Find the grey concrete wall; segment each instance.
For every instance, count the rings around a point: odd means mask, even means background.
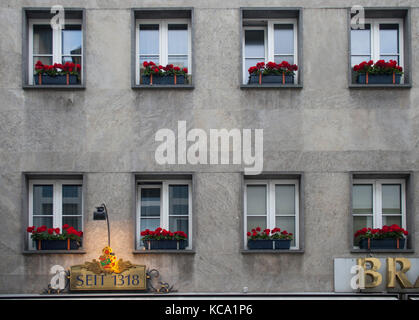
[[[194,7],[194,50],[195,62],[193,90],[131,90],[130,9],[136,7],[167,7],[167,1],[124,1],[2,0],[0,6],[0,186],[0,293],[39,292],[48,284],[48,269],[56,263],[67,267],[97,258],[106,241],[105,224],[91,220],[94,207],[105,200],[111,215],[112,245],[118,257],[159,269],[164,280],[174,284],[180,292],[238,292],[246,285],[250,292],[333,291],[333,258],[363,256],[350,252],[350,171],[412,171],[418,186],[419,100],[419,8],[416,0],[346,1],[331,0],[315,1],[294,0],[284,1],[171,1],[170,6]],[[264,128],[264,170],[271,172],[304,172],[305,252],[301,254],[242,254],[239,247],[242,240],[242,166],[198,166],[186,165],[158,166],[154,160],[154,133],[161,128],[176,129],[178,120],[186,120],[188,128]],[[412,89],[364,90],[348,89],[348,52],[347,7],[356,4],[371,6],[410,6],[412,17]],[[86,8],[86,90],[69,91],[22,89],[22,7],[59,5]],[[303,7],[304,89],[262,90],[240,90],[240,7]],[[21,218],[24,213],[24,172],[70,172],[84,173],[85,254],[22,255],[24,229],[28,226]],[[163,254],[134,254],[134,211],[133,172],[194,172],[194,255]],[[414,211],[415,246],[419,249],[419,217]],[[419,209],[419,188],[412,200]]]

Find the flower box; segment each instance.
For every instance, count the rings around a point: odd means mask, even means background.
[[[248,249],[253,250],[273,250],[274,248],[274,240],[253,240],[249,239],[248,242],[247,247],[248,245]]]
[[[357,83],[362,84],[400,84],[400,80],[403,73],[403,68],[396,63],[398,62],[394,60],[390,60],[387,62],[384,60],[379,60],[374,63],[372,59],[369,61],[364,61],[359,64],[354,66],[353,71],[357,74],[356,79]]]
[[[146,240],[144,241],[145,245],[146,250],[184,250],[187,246],[187,241],[185,240]]]
[[[79,246],[81,245],[79,241],[67,239],[68,240],[37,240],[36,242],[36,246],[37,250],[78,250]]]
[[[274,240],[274,249],[277,250],[289,250],[291,245],[291,240]]]
[[[151,83],[151,76],[149,75],[142,75],[142,84],[147,85],[168,85],[184,84],[186,83],[184,75],[177,75],[176,78],[176,83],[175,80],[175,76],[173,75],[159,76],[153,76],[152,79],[152,84]]]
[[[293,233],[288,233],[285,229],[281,233],[281,229],[277,227],[271,230],[270,229],[266,229],[262,231],[260,227],[256,227],[249,232],[247,232],[248,240],[248,249],[253,250],[289,250],[291,242],[293,238]]]
[[[366,227],[359,230],[354,235],[355,239],[359,238],[359,245],[360,249],[404,249],[405,245],[405,240],[408,235],[408,231],[395,224],[394,224],[390,226],[385,225],[381,228],[368,228]]]
[[[81,245],[81,239],[83,236],[83,232],[75,229],[67,224],[64,224],[62,234],[60,228],[48,228],[44,225],[37,228],[34,226],[27,228],[27,232],[31,234],[31,239],[33,240],[35,248],[38,250],[77,250]]]
[[[182,231],[171,232],[171,231],[163,229],[160,226],[153,231],[147,229],[141,232],[141,239],[143,242],[146,250],[184,250],[187,246],[187,235]]]
[[[294,76],[292,75],[285,75],[283,78],[282,75],[262,75],[261,78],[261,84],[294,84]],[[259,76],[257,75],[250,75],[249,78],[248,84],[259,84]]]
[[[394,74],[394,83],[393,82],[393,74],[368,74],[368,84],[396,84],[400,84],[401,76],[401,74]],[[363,74],[359,74],[357,77],[357,83],[362,84],[367,84],[366,78],[367,78],[365,73]]]
[[[53,65],[44,65],[41,61],[37,61],[35,68],[34,81],[35,85],[74,85],[79,84],[79,80],[81,69],[80,64],[76,64],[71,62],[67,62],[63,64],[54,63]]]
[[[383,238],[385,239],[372,239],[364,238],[360,240],[359,245],[360,249],[368,249],[366,250],[373,249],[404,249],[405,245],[405,239]]]
[[[52,76],[45,74],[41,74],[43,75],[34,75],[34,81],[36,85],[67,85],[67,75],[60,75]],[[75,75],[68,75],[68,85],[74,85],[78,84],[78,77]],[[41,83],[40,80],[40,76],[41,78]]]
[[[257,84],[261,85],[266,84],[294,84],[294,77],[295,73],[298,69],[298,66],[294,64],[292,65],[285,61],[280,62],[282,63],[268,62],[266,65],[264,62],[260,62],[253,66],[248,69],[249,77],[248,84]]]

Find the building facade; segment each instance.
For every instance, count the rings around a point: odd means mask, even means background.
[[[180,292],[230,293],[243,291],[269,293],[310,292],[336,292],[334,258],[397,257],[416,258],[419,241],[418,191],[419,151],[419,55],[419,3],[415,1],[305,1],[170,1],[48,1],[5,0],[0,3],[0,75],[0,207],[1,221],[0,244],[0,293],[39,293],[49,284],[51,266],[60,265],[66,268],[96,259],[107,244],[106,223],[92,219],[95,208],[105,202],[108,209],[112,249],[118,257],[159,271],[162,278]],[[227,149],[229,163],[211,162],[210,150],[206,161],[189,162],[189,149],[182,155],[182,134],[207,134],[209,147],[213,129],[237,130],[245,142],[245,129],[253,130],[252,150],[262,146],[256,138],[256,129],[263,129],[263,169],[256,175],[245,171],[250,162],[238,161],[233,164],[234,148]],[[26,227],[45,225],[63,230],[65,223],[83,231],[82,248],[55,252],[37,250],[26,231]],[[364,227],[379,228],[393,223],[409,231],[404,249],[378,251],[359,249],[353,233]],[[400,83],[380,84],[357,84],[352,67],[360,61],[393,59],[404,69]],[[139,232],[159,226],[172,231],[181,230],[189,234],[186,250],[159,251],[144,250]],[[248,83],[248,68],[262,61],[286,61],[299,67],[290,83]],[[247,246],[247,232],[256,227],[292,230],[294,237],[290,250],[250,250]],[[150,86],[142,78],[144,61],[178,65],[188,69],[186,83]],[[46,65],[68,62],[80,64],[80,78],[73,84],[40,84],[35,72],[37,60]],[[172,130],[176,136],[174,161],[162,165],[155,156],[165,140],[156,138],[160,129]],[[55,4],[64,6],[65,29],[54,29],[50,23],[60,11],[50,11]],[[361,11],[365,16],[365,29],[354,27],[354,20]],[[187,138],[186,149],[197,140]],[[363,5],[351,14],[350,8]]]

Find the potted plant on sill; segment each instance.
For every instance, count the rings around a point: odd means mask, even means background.
[[[285,230],[281,231],[281,229],[279,228],[274,228],[271,232],[271,238],[273,239],[274,243],[274,249],[290,249],[291,242],[293,238],[293,234],[289,233]]]
[[[265,66],[265,62],[260,62],[253,66],[248,69],[249,77],[248,84],[260,84],[258,85],[267,84],[293,84],[294,82],[295,71],[298,71],[298,66],[294,64],[292,65],[286,61],[282,61],[282,62],[278,64],[274,62],[268,62]]]
[[[406,230],[395,224],[391,226],[384,226],[380,229],[365,228],[358,230],[355,234],[355,239],[359,237],[359,245],[360,249],[404,249],[406,237],[409,234]]]
[[[75,64],[71,62],[67,62],[64,64],[60,64],[56,63],[53,65],[44,65],[41,61],[37,61],[35,68],[34,81],[36,85],[75,85],[80,83],[80,76],[81,68],[80,64]]]
[[[141,239],[144,243],[146,250],[182,250],[186,248],[187,244],[187,235],[182,231],[171,232],[171,231],[163,229],[160,227],[153,231],[147,229],[141,232]]]
[[[63,224],[63,231],[61,234],[59,228],[48,228],[44,225],[37,228],[34,226],[27,228],[27,232],[31,234],[31,239],[35,241],[37,250],[77,250],[81,245],[81,239],[83,236],[83,232],[75,229],[67,224]]]
[[[141,84],[150,85],[169,85],[186,84],[187,80],[188,70],[187,68],[181,68],[172,64],[169,64],[165,66],[157,65],[151,61],[147,62],[146,60],[143,64],[144,69],[141,70],[142,74],[141,79]]]
[[[359,64],[354,66],[353,70],[356,74],[356,79],[357,83],[362,84],[400,84],[400,80],[403,73],[403,68],[397,65],[397,62],[393,60],[386,62],[383,60],[379,60],[374,64],[373,60],[368,61],[364,61]]]
[[[281,228],[275,228],[271,230],[270,229],[266,229],[261,232],[261,227],[256,228],[247,233],[248,239],[247,247],[251,250],[271,250],[290,249],[291,240],[293,239],[293,234],[289,233],[285,230],[281,232]]]

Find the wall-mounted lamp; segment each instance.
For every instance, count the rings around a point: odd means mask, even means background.
[[[108,245],[110,248],[110,230],[108,214],[107,209],[105,204],[101,204],[98,208],[97,206],[96,209],[93,214],[93,220],[105,220],[107,221],[108,235]]]

